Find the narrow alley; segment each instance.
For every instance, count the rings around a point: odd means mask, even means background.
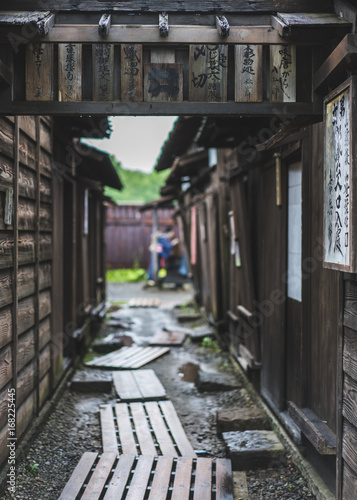
[[[70,500],[80,499],[85,492],[79,488],[79,496],[60,496],[62,491],[82,456],[85,452],[103,453],[102,433],[107,431],[100,424],[100,408],[114,405],[120,401],[112,383],[113,373],[121,374],[126,372],[86,367],[90,358],[99,359],[103,356],[94,351],[96,345],[105,345],[108,353],[120,338],[128,345],[128,338],[134,341],[133,345],[146,346],[158,331],[176,331],[188,333],[182,346],[171,346],[169,353],[142,367],[154,371],[164,388],[166,395],[163,400],[172,402],[196,457],[222,458],[227,457],[227,448],[220,432],[238,429],[237,420],[217,422],[217,417],[226,410],[253,410],[264,415],[240,423],[240,430],[271,429],[269,418],[264,414],[256,394],[251,393],[246,387],[244,377],[232,366],[228,352],[218,345],[213,329],[203,318],[179,324],[178,318],[194,314],[190,291],[151,288],[143,289],[142,283],[108,284],[108,299],[110,306],[106,324],[102,325],[83,364],[79,365],[63,388],[52,415],[43,425],[29,448],[18,464],[17,477],[17,491],[15,495],[5,494],[4,499],[49,500],[61,499]],[[252,499],[285,498],[297,500],[315,498],[286,449],[277,457],[272,456],[267,464],[267,457],[258,450],[255,456],[256,465],[253,470],[235,473],[235,499]],[[155,300],[159,305],[155,307],[128,307],[132,298],[149,302]],[[214,493],[206,498],[229,499],[229,481],[227,491],[216,497]],[[150,489],[144,488],[143,496],[135,496],[135,500],[146,497]],[[190,484],[191,490],[190,498],[195,492],[194,484]],[[104,481],[103,493],[108,487],[108,481]],[[131,491],[124,489],[123,498]],[[246,464],[252,463],[250,458],[246,459]],[[246,468],[238,465],[239,471]]]

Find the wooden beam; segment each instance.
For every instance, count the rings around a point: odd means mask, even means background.
[[[336,87],[346,79],[351,71],[355,72],[357,57],[357,34],[347,34],[344,38],[316,72],[314,76],[314,88],[317,92],[325,93],[329,90],[327,89]]]
[[[111,27],[111,14],[106,13],[101,16],[98,27],[98,32],[100,36],[107,36]]]
[[[47,35],[49,31],[53,28],[55,21],[55,14],[50,14],[45,18],[40,20],[36,23],[37,27],[38,35],[43,36]]]
[[[321,30],[328,30],[329,36],[332,37],[332,34],[340,35],[342,36],[351,31],[352,25],[350,22],[339,16],[330,13],[308,14],[301,14],[297,13],[291,14],[278,12],[277,14],[272,16],[271,20],[273,28],[277,30],[282,37],[287,38],[292,38],[308,31],[313,31],[317,39],[320,35]]]
[[[230,33],[230,26],[225,16],[216,16],[216,27],[218,31],[220,37],[228,37]]]
[[[222,43],[222,39],[215,27],[200,26],[196,25],[184,26],[170,26],[170,36],[164,39],[155,25],[136,26],[128,25],[118,25],[112,26],[108,35],[104,38],[98,34],[98,25],[56,25],[46,37],[34,37],[33,41],[39,41],[55,43],[126,43],[130,44],[139,43],[166,44],[215,44]],[[282,44],[284,40],[277,31],[272,29],[270,25],[265,26],[235,26],[230,28],[230,36],[225,41],[225,43],[234,44]],[[6,42],[8,32],[4,29],[2,39]],[[303,39],[302,43],[310,43]]]
[[[180,11],[195,12],[199,13],[204,12],[211,12],[216,14],[217,10],[217,0],[182,0],[178,2],[175,0],[158,0],[154,2],[150,0],[138,0],[134,3],[126,0],[118,0],[115,2],[106,0],[98,2],[97,0],[46,0],[46,8],[52,10],[98,12],[102,11],[157,12],[163,11],[170,12]],[[243,0],[239,2],[225,1],[219,2],[220,10],[226,12],[271,12],[275,11],[288,12],[321,12],[332,11],[333,5],[332,0],[276,0],[273,2],[270,0]],[[29,0],[13,0],[11,4],[13,9],[20,10],[27,10],[29,5]],[[31,5],[32,10],[42,9],[44,4],[43,0],[32,0]]]
[[[169,34],[169,28],[168,15],[166,12],[162,12],[164,13],[159,14],[159,30],[160,36],[168,36]]]
[[[322,106],[316,109],[313,103],[304,102],[300,103],[265,102],[259,103],[240,103],[228,102],[224,103],[216,102],[204,103],[186,102],[168,102],[164,103],[152,102],[121,102],[117,101],[111,102],[96,101],[92,102],[65,102],[16,101],[12,102],[1,102],[2,113],[10,115],[73,115],[83,114],[88,115],[109,115],[142,116],[159,115],[163,116],[182,115],[211,115],[228,116],[232,115],[249,116],[275,116],[286,119],[302,115],[316,115],[322,118],[323,111]]]

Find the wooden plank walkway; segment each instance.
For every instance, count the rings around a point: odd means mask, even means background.
[[[158,400],[166,399],[166,391],[154,371],[150,369],[144,370],[129,370],[113,372],[112,375],[115,389],[118,396],[122,402]]]
[[[132,308],[155,308],[159,307],[160,303],[160,299],[150,298],[134,298],[129,301],[129,307]]]
[[[114,408],[110,405],[101,405],[100,411],[103,451],[121,454],[145,455],[175,457],[183,456],[190,457],[197,457],[188,439],[171,401],[156,402],[152,401],[144,403],[117,403]]]
[[[115,453],[104,453],[100,456],[95,453],[85,453],[76,468],[58,500],[119,500],[123,498],[127,500],[190,500],[233,500],[233,487],[231,463],[229,459],[221,459],[178,457],[180,458],[125,455],[117,457]]]
[[[107,369],[137,369],[162,356],[170,351],[170,348],[166,347],[141,347],[136,346],[132,347],[123,347],[118,350],[85,363],[85,366]]]
[[[163,331],[158,331],[150,341],[149,344],[153,346],[181,346],[184,342],[186,338],[187,334],[185,332],[171,331],[167,331],[161,330]]]

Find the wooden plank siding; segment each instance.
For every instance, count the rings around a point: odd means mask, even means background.
[[[52,230],[53,224],[52,201],[52,155],[51,122],[41,118],[18,116],[15,120],[0,116],[0,194],[4,207],[6,190],[14,190],[12,221],[11,225],[5,225],[3,209],[0,214],[0,282],[1,286],[0,309],[0,389],[3,403],[0,408],[0,440],[6,439],[8,435],[6,407],[8,389],[16,388],[17,437],[20,438],[44,403],[50,391],[51,349],[51,322],[52,300],[51,296],[52,278]],[[5,460],[7,447],[1,446],[2,450],[0,461]]]

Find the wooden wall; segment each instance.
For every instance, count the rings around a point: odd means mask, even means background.
[[[52,198],[52,173],[51,168],[52,156],[51,121],[46,118],[22,117],[8,118],[1,116],[0,121],[0,279],[1,287],[0,312],[0,462],[4,461],[7,455],[7,391],[12,388],[16,389],[17,437],[21,436],[44,403],[53,385],[53,378],[57,375],[52,368],[57,365],[57,358],[61,356],[61,349],[52,349],[58,340],[52,335],[52,239],[53,221]],[[12,190],[14,195],[14,205],[11,224],[4,223],[6,197]]]
[[[109,268],[132,268],[135,262],[139,262],[140,267],[147,269],[149,267],[150,255],[149,247],[151,242],[151,236],[153,224],[153,211],[149,210],[144,212],[140,212],[140,205],[120,205],[118,206],[108,206],[107,211],[106,234],[107,256],[107,264]],[[159,229],[163,231],[165,227],[174,225],[173,215],[175,209],[167,209],[162,208],[158,209]]]

